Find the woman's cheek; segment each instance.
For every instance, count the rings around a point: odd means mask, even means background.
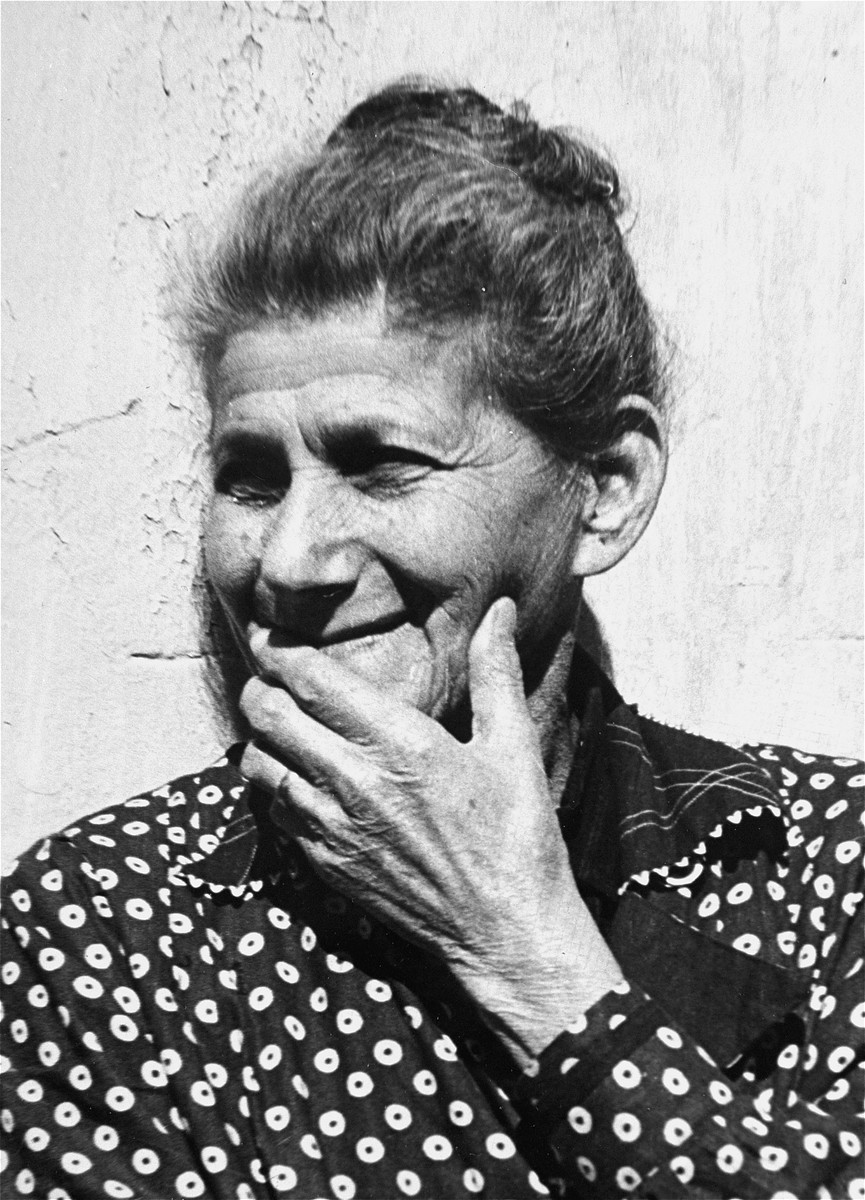
[[[207,576],[222,600],[234,607],[255,581],[259,538],[248,517],[235,506],[218,497],[211,502],[205,525],[204,551]]]

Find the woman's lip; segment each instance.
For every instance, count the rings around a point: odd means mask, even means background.
[[[404,612],[317,635],[308,634],[278,626],[269,626],[253,624],[250,628],[249,641],[250,647],[254,652],[265,644],[269,644],[274,649],[310,646],[316,649],[324,649],[349,642],[362,640],[391,632],[407,622],[407,616]]]

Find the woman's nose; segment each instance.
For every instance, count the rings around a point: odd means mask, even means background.
[[[261,545],[259,580],[275,597],[311,593],[333,599],[354,587],[361,567],[362,549],[354,530],[350,503],[317,470],[311,469],[296,472],[284,498],[272,514]]]

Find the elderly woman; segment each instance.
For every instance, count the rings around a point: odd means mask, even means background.
[[[619,230],[619,182],[610,164],[582,143],[467,91],[400,84],[355,107],[315,157],[270,171],[245,195],[224,235],[197,267],[184,318],[212,409],[213,491],[206,528],[207,573],[251,670],[241,703],[253,737],[212,767],[87,819],[30,852],[10,878],[6,956],[8,1192],[43,1197],[370,1197],[428,1196],[863,1197],[855,1098],[863,1023],[858,824],[853,809],[862,766],[766,747],[741,752],[656,724],[630,709],[574,641],[583,578],[617,564],[645,530],[665,476],[665,422],[656,333]]]

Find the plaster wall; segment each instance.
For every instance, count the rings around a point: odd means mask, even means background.
[[[850,4],[153,3],[3,4],[3,124],[4,826],[5,861],[43,832],[213,758],[228,737],[207,698],[192,598],[203,487],[203,403],[160,318],[167,253],[184,231],[208,219],[275,150],[314,143],[369,88],[417,71],[471,83],[500,102],[526,97],[540,120],[587,129],[612,149],[632,192],[631,240],[642,278],[676,343],[674,455],[664,498],[649,534],[625,564],[588,587],[622,693],[658,717],[727,740],[768,739],[839,754],[862,752],[862,436],[862,9]]]

